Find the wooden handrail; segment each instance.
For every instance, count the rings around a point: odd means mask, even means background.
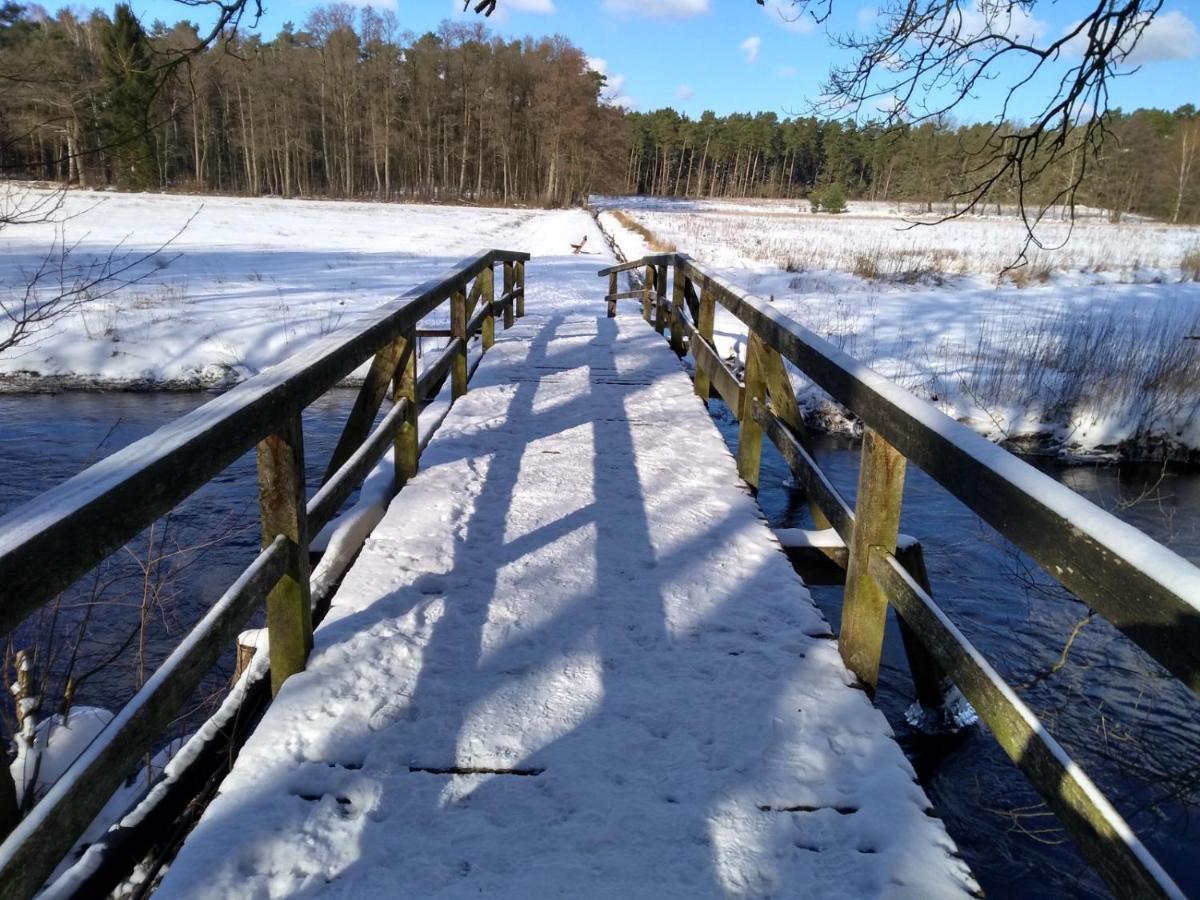
[[[260,555],[0,846],[0,898],[32,896],[167,725],[254,610],[267,598],[272,690],[303,666],[311,641],[311,608],[328,601],[330,579],[310,598],[308,535],[325,524],[391,446],[397,447],[397,489],[415,469],[417,412],[452,370],[462,373],[454,395],[466,392],[468,342],[478,332],[490,347],[488,327],[493,314],[493,265],[504,264],[509,305],[505,320],[510,325],[513,302],[523,310],[525,252],[487,250],[464,260],[440,278],[422,284],[374,310],[325,339],[96,464],[0,519],[0,634],[7,631],[246,452],[257,445],[264,548]],[[300,413],[374,354],[374,358],[319,491],[306,503]],[[475,281],[469,295],[484,302],[469,331],[453,339],[416,377],[414,349],[417,322],[444,302],[457,302],[461,319],[469,282]],[[395,404],[377,429],[371,425],[391,383],[395,382]],[[211,765],[210,754],[193,755]]]
[[[887,604],[896,608],[919,697],[937,696],[940,677],[950,676],[1079,843],[1086,857],[1119,895],[1181,897],[1182,893],[1103,795],[942,612],[931,597],[922,564],[912,571],[895,547],[905,463],[914,463],[1041,565],[1052,576],[1115,625],[1191,689],[1200,693],[1200,568],[863,365],[779,311],[769,301],[746,292],[681,253],[650,256],[599,272],[609,278],[608,315],[625,296],[644,298],[647,290],[619,292],[616,273],[646,267],[648,274],[669,265],[675,270],[671,304],[666,303],[664,278],[655,278],[656,308],[670,320],[672,347],[693,356],[697,393],[706,400],[716,387],[739,421],[738,470],[752,487],[757,484],[761,440],[772,439],[808,496],[815,518],[831,525],[845,543],[846,588],[839,648],[848,667],[872,689],[878,672]],[[863,422],[865,433],[857,505],[853,510],[822,472],[805,445],[793,390],[779,362],[782,356]],[[749,338],[743,381],[712,345],[712,308],[718,302],[747,326]]]

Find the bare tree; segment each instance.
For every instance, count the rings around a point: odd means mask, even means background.
[[[969,184],[951,197],[963,204],[949,218],[971,211],[1002,185],[1010,185],[1029,235],[1020,258],[1031,245],[1043,247],[1035,229],[1052,207],[1066,205],[1073,214],[1076,197],[1090,161],[1095,160],[1108,133],[1109,90],[1113,80],[1136,70],[1131,58],[1152,19],[1162,8],[1162,0],[1098,0],[1082,10],[1078,21],[1055,39],[1042,39],[1032,17],[1039,0],[883,0],[874,27],[863,33],[831,34],[832,43],[848,53],[848,61],[833,67],[823,87],[822,108],[843,115],[866,109],[884,114],[892,125],[939,120],[992,81],[1003,85],[1003,98],[973,156]],[[835,0],[790,0],[796,18],[807,15],[822,26],[830,20]],[[1063,161],[1069,161],[1068,175],[1051,194],[1033,197],[1026,187]],[[1021,126],[1012,124],[1011,112],[1021,97],[1039,97],[1033,119]]]

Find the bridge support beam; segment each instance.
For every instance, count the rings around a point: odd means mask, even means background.
[[[856,500],[854,527],[850,544],[839,643],[840,653],[846,665],[873,693],[878,679],[888,603],[887,594],[867,571],[872,547],[880,547],[895,554],[907,459],[873,430],[867,427],[864,436]]]
[[[265,549],[281,534],[286,539],[288,548],[286,570],[267,596],[267,614],[272,694],[276,694],[288,677],[303,670],[312,645],[312,619],[309,580],[309,557],[306,512],[302,426],[300,414],[295,414],[277,433],[267,436],[257,446],[260,509],[262,524],[262,544]]]

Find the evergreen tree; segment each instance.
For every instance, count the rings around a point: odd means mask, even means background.
[[[113,19],[105,28],[102,35],[102,57],[106,96],[103,120],[103,131],[116,184],[133,189],[144,189],[155,182],[155,169],[151,111],[156,92],[156,86],[150,42],[138,19],[126,3],[116,5]]]

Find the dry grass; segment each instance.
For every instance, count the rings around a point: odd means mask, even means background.
[[[616,210],[612,213],[621,225],[639,235],[646,243],[649,249],[655,253],[662,253],[673,252],[677,249],[675,244],[660,240],[654,233],[623,211]]]
[[[1185,252],[1180,262],[1181,279],[1187,281],[1200,282],[1200,244]]]

